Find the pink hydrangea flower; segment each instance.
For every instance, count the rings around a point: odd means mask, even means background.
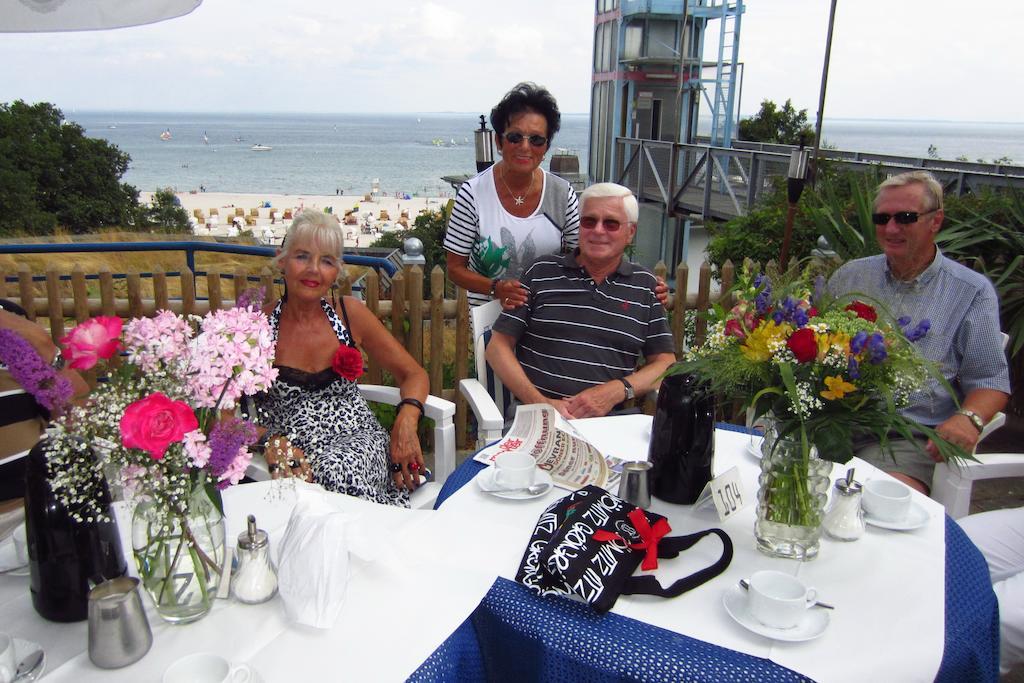
[[[236,308],[229,310],[218,310],[207,315],[202,322],[201,331],[191,346],[192,355],[188,378],[188,386],[195,405],[199,407],[229,409],[234,407],[241,396],[265,391],[277,377],[277,369],[273,368],[273,341],[268,318],[257,310]]]
[[[191,462],[193,466],[200,468],[205,467],[209,461],[211,455],[211,451],[206,435],[199,429],[188,433],[184,437],[184,452]]]
[[[152,318],[135,318],[126,325],[124,339],[129,361],[148,372],[156,371],[162,365],[169,366],[184,362],[188,354],[188,342],[193,336],[193,329],[184,319],[168,310],[161,310]]]
[[[60,340],[69,367],[76,370],[87,370],[93,368],[100,359],[108,359],[116,353],[119,347],[123,323],[120,318],[111,316],[98,316],[79,324]]]

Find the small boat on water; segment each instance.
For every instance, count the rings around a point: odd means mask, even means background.
[[[159,135],[160,139],[164,141],[169,141],[172,137],[170,132],[169,129],[164,129],[166,130]]]
[[[209,139],[205,131],[202,137],[203,143],[207,145],[209,144]]]
[[[260,144],[254,144],[251,148],[252,151],[269,151],[273,149],[271,146]]]

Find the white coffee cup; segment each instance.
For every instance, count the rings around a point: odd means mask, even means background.
[[[815,604],[817,593],[815,589],[805,587],[803,583],[794,577],[779,571],[765,570],[754,573],[749,580],[749,611],[757,621],[771,628],[788,629],[798,626],[804,618],[807,609]]]
[[[14,640],[9,634],[4,633],[0,633],[0,683],[10,683],[14,678],[16,673],[17,665]]]
[[[526,453],[518,452],[506,452],[497,456],[494,462],[494,483],[499,487],[505,489],[513,489],[529,487],[533,482],[536,469],[536,464],[533,458]]]
[[[23,523],[14,529],[12,536],[17,564],[20,566],[27,565],[29,560],[28,555],[26,529]]]
[[[178,660],[165,671],[162,679],[163,683],[245,683],[253,678],[252,669],[245,663],[232,664],[222,657],[211,653],[200,653],[187,656]]]
[[[863,487],[862,506],[867,514],[880,521],[893,522],[900,522],[906,519],[911,505],[911,491],[906,485],[891,479],[874,479],[867,482]]]

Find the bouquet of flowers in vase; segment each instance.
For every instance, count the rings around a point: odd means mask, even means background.
[[[219,491],[241,480],[252,457],[248,448],[257,442],[256,426],[232,414],[241,398],[267,389],[274,380],[272,332],[267,318],[255,304],[186,318],[165,310],[150,318],[137,318],[123,325],[119,317],[96,317],[77,326],[61,341],[70,368],[88,370],[107,359],[110,370],[86,399],[54,420],[47,449],[53,490],[73,514],[85,518],[104,514],[96,504],[94,483],[103,471],[138,503],[134,512],[132,541],[140,577],[162,616],[171,621],[185,622],[202,616],[211,606],[224,559],[224,535]],[[124,359],[115,355],[123,348]]]
[[[800,278],[778,283],[745,267],[731,293],[735,303],[728,311],[718,305],[712,313],[705,344],[691,350],[676,371],[692,372],[708,382],[717,395],[753,407],[755,416],[770,415],[777,428],[777,436],[799,439],[805,450],[812,444],[822,459],[845,464],[852,456],[855,437],[871,437],[885,446],[893,433],[908,439],[919,433],[933,439],[946,458],[964,457],[964,452],[938,438],[933,429],[906,418],[899,411],[937,370],[919,354],[913,344],[928,333],[930,321],[893,320],[880,308],[861,301],[829,297],[819,276],[812,287]]]
[[[764,441],[756,534],[759,548],[773,555],[806,559],[816,556],[831,463],[846,463],[853,455],[856,438],[874,439],[885,449],[892,435],[910,439],[925,433],[946,458],[966,457],[966,453],[938,437],[934,430],[903,416],[900,412],[931,375],[942,379],[937,370],[917,352],[914,343],[928,333],[929,321],[892,320],[885,312],[862,301],[837,299],[825,293],[824,279],[819,276],[812,287],[802,278],[769,277],[744,268],[732,292],[732,308],[715,307],[705,343],[691,350],[674,371],[689,372],[706,381],[717,396],[752,407],[755,417],[767,416],[769,425]]]

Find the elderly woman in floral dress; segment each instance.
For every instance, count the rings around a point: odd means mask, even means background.
[[[426,371],[405,351],[371,311],[354,297],[343,297],[334,304],[327,298],[341,271],[343,236],[336,217],[307,209],[296,216],[274,261],[285,280],[285,294],[275,306],[267,308],[276,344],[275,365],[280,373],[270,390],[257,396],[257,421],[268,430],[266,457],[272,476],[296,476],[321,484],[327,489],[386,504],[408,506],[409,494],[416,486],[424,465],[416,428],[429,387]],[[363,372],[359,345],[395,379],[402,396],[390,436],[371,413],[354,380]]]

